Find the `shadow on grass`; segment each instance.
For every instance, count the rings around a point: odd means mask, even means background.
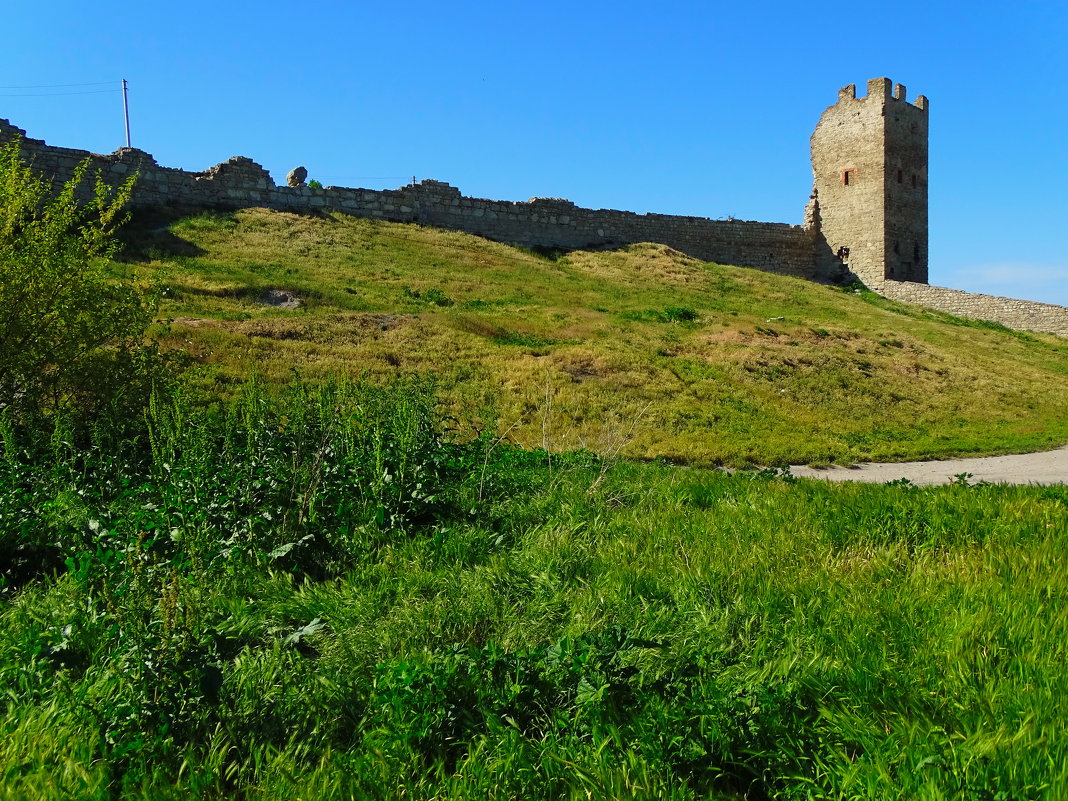
[[[136,211],[118,233],[121,246],[115,258],[120,262],[133,263],[154,260],[161,260],[171,257],[198,257],[206,254],[205,250],[172,232],[170,228],[174,223],[199,213],[203,215],[203,210],[175,207],[168,208],[163,207]]]

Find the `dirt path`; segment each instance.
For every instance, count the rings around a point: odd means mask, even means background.
[[[885,463],[870,463],[849,467],[812,468],[805,466],[790,466],[793,476],[838,481],[856,481],[872,483],[883,483],[904,477],[916,485],[951,484],[959,474],[970,473],[969,484],[981,481],[1010,484],[1068,484],[1068,445],[1052,451],[1027,454],[917,462]]]

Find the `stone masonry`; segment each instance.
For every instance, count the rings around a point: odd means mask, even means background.
[[[958,316],[993,321],[1014,329],[1020,330],[1053,333],[1068,338],[1068,307],[996,296],[910,282],[884,281],[881,292],[885,297],[942,311]]]
[[[245,157],[236,157],[200,173],[159,166],[151,155],[138,149],[121,148],[108,156],[58,147],[25,137],[25,132],[0,119],[0,143],[19,136],[25,161],[57,182],[64,182],[76,165],[88,159],[92,170],[99,170],[106,181],[117,183],[136,171],[139,177],[130,203],[133,208],[224,209],[259,207],[295,212],[335,211],[362,217],[421,224],[462,231],[513,244],[561,249],[608,248],[644,241],[663,243],[700,259],[815,279],[811,230],[797,225],[586,209],[560,198],[536,198],[523,202],[499,201],[464,196],[449,184],[431,180],[389,191],[335,187],[278,186],[262,166]]]
[[[23,159],[41,173],[62,184],[84,160],[108,182],[119,183],[136,171],[138,178],[130,204],[135,208],[170,208],[182,211],[260,207],[300,213],[330,211],[368,218],[420,224],[462,231],[511,244],[556,249],[605,249],[645,241],[665,244],[700,259],[826,282],[858,277],[874,290],[887,296],[965,316],[994,320],[1007,326],[1068,336],[1068,308],[928,286],[927,189],[928,101],[921,95],[909,104],[903,86],[880,77],[867,82],[867,96],[857,98],[855,84],[840,89],[837,102],[824,111],[810,141],[815,185],[801,225],[586,209],[560,198],[535,198],[521,203],[468,197],[449,184],[430,180],[392,190],[308,186],[294,176],[293,185],[278,186],[264,168],[246,157],[234,157],[201,173],[159,166],[148,152],[126,147],[107,155],[51,146],[0,119],[0,144],[18,138]]]
[[[887,78],[869,80],[866,97],[857,98],[854,84],[840,90],[838,102],[825,110],[811,138],[811,146],[818,231],[816,257],[825,272],[842,262],[870,288],[877,290],[886,279],[923,283],[927,282],[927,144],[928,140],[927,99],[920,95],[913,105],[905,100],[905,87],[897,83],[893,88]]]

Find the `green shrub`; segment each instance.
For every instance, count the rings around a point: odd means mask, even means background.
[[[430,288],[422,291],[414,290],[410,287],[406,285],[402,287],[402,292],[405,297],[438,306],[445,307],[453,305],[454,301],[445,294],[444,291],[438,288]]]
[[[667,320],[673,322],[691,322],[699,319],[699,315],[697,311],[689,307],[673,306],[669,306],[664,308],[664,315]]]
[[[153,373],[161,364],[154,348],[145,344],[145,333],[153,317],[154,298],[128,280],[110,280],[106,274],[107,259],[117,250],[114,229],[122,221],[121,211],[131,192],[133,177],[114,191],[98,179],[87,183],[88,162],[76,167],[73,177],[58,190],[21,162],[17,139],[0,149],[0,315],[0,409],[29,414],[73,405],[87,411],[111,403],[128,404],[131,394],[143,399]],[[86,182],[91,188],[91,199],[83,202],[79,197]]]
[[[694,308],[678,306],[667,306],[663,310],[649,309],[638,311],[626,311],[621,314],[623,319],[634,321],[653,322],[695,322],[701,317]]]

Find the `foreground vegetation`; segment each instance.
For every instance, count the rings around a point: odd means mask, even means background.
[[[7,564],[0,610],[0,798],[161,798],[1053,798],[1068,793],[1066,644],[1068,640],[1068,488],[831,486],[767,472],[735,475],[518,450],[487,434],[460,442],[442,430],[430,386],[412,379],[389,391],[362,383],[296,388],[272,402],[253,384],[215,413],[176,398],[157,398],[149,411],[150,437],[121,440],[102,424],[81,448],[60,424],[47,436],[8,425],[0,467],[0,563]]]
[[[635,798],[925,798],[1024,799],[1068,796],[1066,644],[1068,640],[1068,488],[945,487],[833,486],[795,480],[784,470],[739,474],[617,461],[617,454],[735,463],[1015,448],[1053,443],[1068,435],[1060,404],[1067,373],[1064,342],[922,313],[894,303],[693,261],[658,246],[552,258],[409,226],[252,213],[185,220],[140,241],[149,271],[173,279],[164,313],[176,316],[167,356],[146,337],[158,300],[123,266],[108,263],[122,196],[98,186],[89,208],[77,203],[78,179],[56,192],[19,163],[17,144],[0,151],[0,592],[0,799]],[[292,312],[264,305],[288,288],[305,302]],[[190,348],[201,370],[181,376],[177,345]]]
[[[477,413],[523,445],[551,450],[587,449],[641,459],[663,458],[676,463],[731,466],[898,460],[1045,449],[1068,442],[1063,400],[1068,391],[1068,342],[1057,337],[1021,333],[809,282],[697,261],[661,245],[635,245],[619,251],[538,255],[462,233],[340,216],[319,218],[249,209],[230,216],[205,215],[170,223],[152,219],[130,233],[132,265],[167,288],[160,313],[174,322],[168,342],[191,353],[204,368],[202,383],[213,391],[237,386],[255,371],[282,385],[297,371],[308,381],[339,374],[388,380],[405,372],[434,371],[453,414]],[[295,310],[269,305],[269,291],[289,291],[303,304]]]

